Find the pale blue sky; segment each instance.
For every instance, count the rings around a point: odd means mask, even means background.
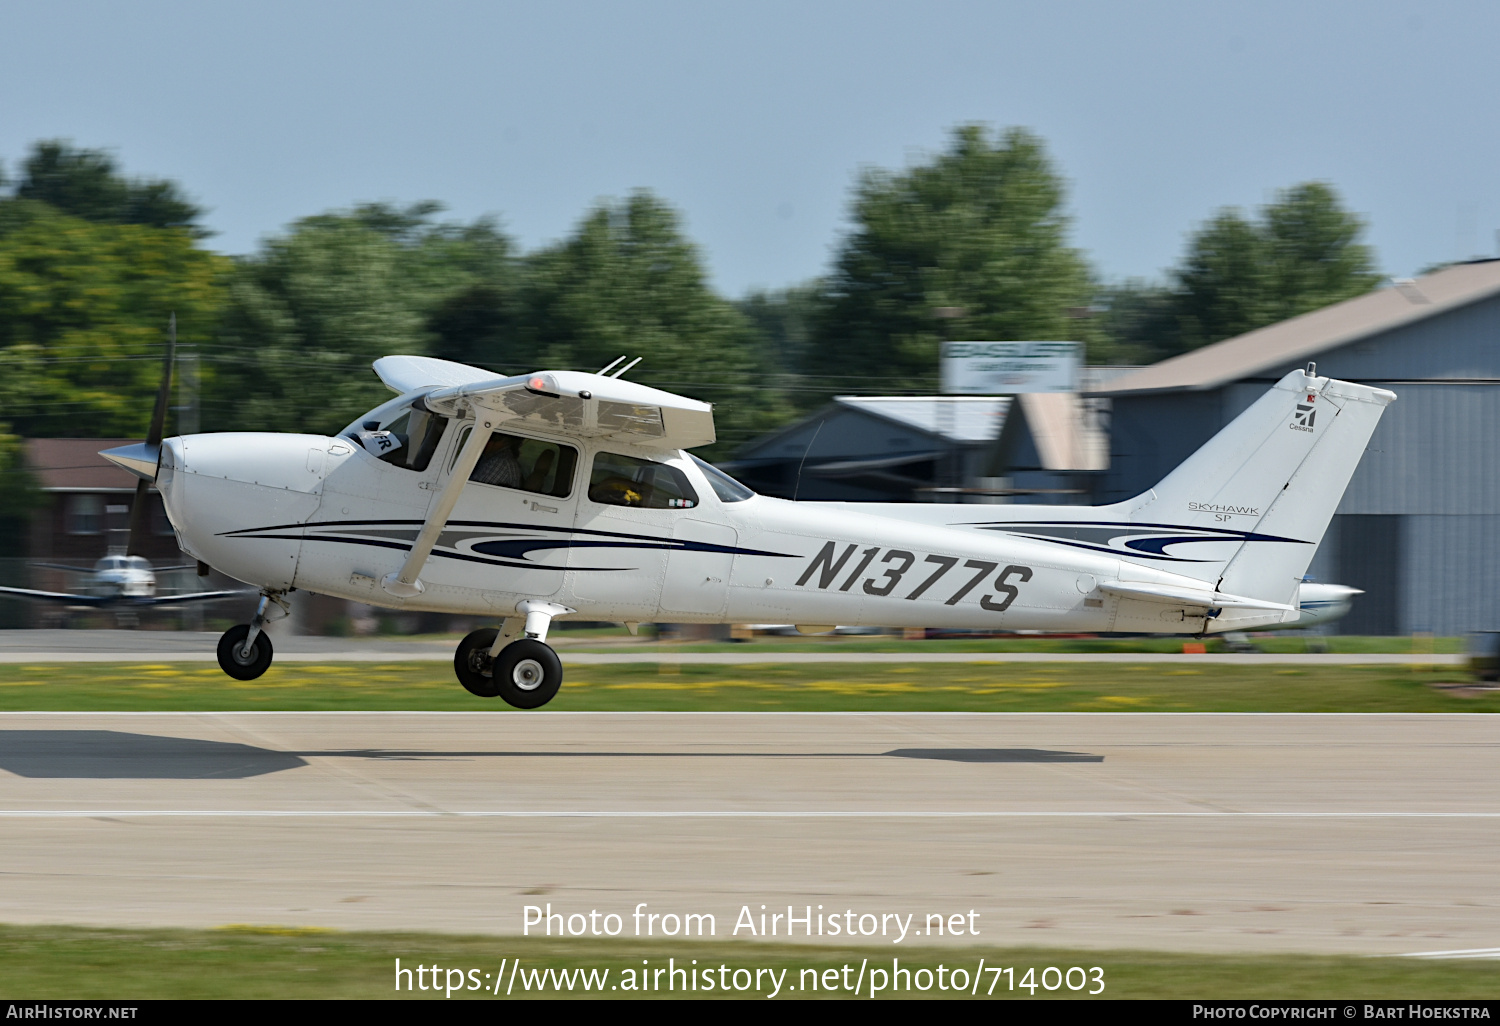
[[[1105,277],[1153,276],[1178,260],[1184,232],[1222,205],[1258,206],[1278,188],[1313,178],[1330,180],[1367,219],[1383,270],[1401,276],[1435,261],[1495,253],[1500,214],[1500,138],[1496,116],[1500,5],[1481,2],[1116,2],[990,3],[803,0],[519,3],[109,2],[7,0],[0,8],[0,155],[12,169],[34,139],[59,136],[117,151],[128,173],[174,177],[208,208],[213,248],[239,254],[297,217],[361,201],[439,199],[463,220],[492,211],[527,249],[564,236],[593,201],[646,186],[679,208],[723,292],[794,283],[824,270],[844,222],[850,185],[861,165],[897,166],[942,146],[950,126],[965,121],[1027,125],[1042,135],[1069,185],[1075,240]]]

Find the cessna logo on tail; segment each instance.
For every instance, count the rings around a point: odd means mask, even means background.
[[[1288,425],[1290,429],[1309,432],[1313,432],[1316,412],[1311,402],[1307,404],[1297,403],[1292,423]]]

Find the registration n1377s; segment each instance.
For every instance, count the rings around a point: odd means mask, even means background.
[[[1298,619],[1303,575],[1392,392],[1294,370],[1152,489],[1130,500],[1103,506],[883,504],[786,501],[756,494],[689,452],[715,440],[711,406],[602,373],[547,371],[512,377],[430,358],[393,356],[375,362],[375,372],[398,395],[334,436],[263,433],[196,434],[107,451],[107,458],[156,483],[185,553],[261,590],[256,617],[223,635],[219,662],[232,677],[254,679],[274,655],[262,625],[293,589],[393,608],[491,616],[498,626],[471,633],[457,648],[455,673],[468,691],[528,709],[546,704],[562,684],[561,662],[546,641],[551,620],[795,623],[813,632],[841,625],[1203,634],[1287,624]]]

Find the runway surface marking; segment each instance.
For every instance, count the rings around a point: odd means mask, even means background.
[[[1150,810],[1080,811],[983,810],[954,811],[934,810],[448,810],[427,809],[365,810],[117,810],[40,810],[0,809],[0,818],[25,819],[151,817],[190,818],[508,818],[538,819],[557,818],[668,819],[818,819],[841,818],[873,819],[1068,818],[1133,820],[1151,818],[1388,819],[1500,819],[1500,812],[1378,811],[1157,811]]]
[[[1500,959],[1500,948],[1480,948],[1478,949],[1465,949],[1446,951],[1434,951],[1405,953],[1402,957],[1432,959]]]
[[[517,935],[527,903],[567,910],[710,912],[732,925],[742,907],[818,906],[917,914],[977,911],[984,944],[1232,952],[1467,953],[1441,957],[1489,958],[1500,935],[1500,898],[1493,886],[1493,854],[1500,845],[1500,799],[1486,783],[1500,774],[1500,718],[1485,714],[841,713],[267,713],[0,713],[0,922],[205,927],[234,923]]]

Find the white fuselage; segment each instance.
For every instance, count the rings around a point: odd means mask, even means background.
[[[1198,554],[1241,543],[1210,533],[1127,549],[1117,507],[853,505],[788,501],[762,496],[724,502],[698,464],[683,452],[531,434],[578,450],[572,484],[563,495],[469,482],[421,573],[422,593],[403,600],[382,589],[380,581],[400,568],[457,454],[460,432],[451,423],[424,471],[383,463],[351,437],[257,433],[193,435],[165,440],[157,482],[183,550],[237,579],[271,590],[297,589],[395,608],[510,617],[524,600],[543,600],[573,609],[577,620],[739,622],[1159,633],[1231,630],[1278,622],[1283,614],[1250,611],[1231,619],[1206,621],[1160,600],[1140,601],[1099,589],[1101,582],[1204,587],[1171,570],[1184,546]],[[697,494],[696,504],[678,508],[638,508],[590,499],[589,469],[599,452],[652,459],[681,471]]]

